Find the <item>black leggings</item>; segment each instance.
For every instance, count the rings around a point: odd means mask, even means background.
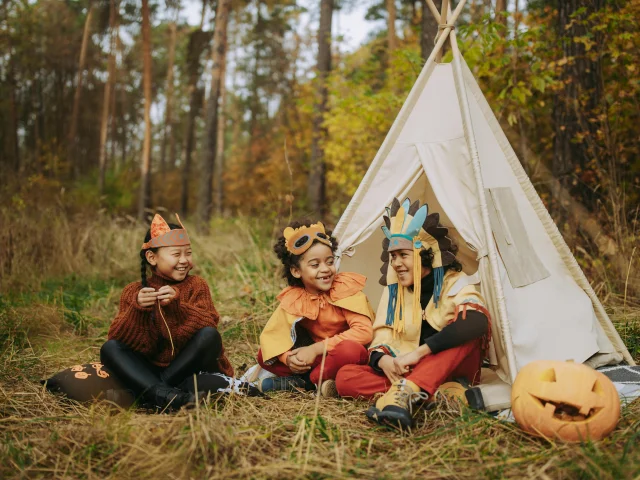
[[[222,348],[221,338],[216,328],[212,327],[204,327],[197,332],[183,348],[174,360],[166,367],[159,367],[153,364],[141,354],[133,350],[118,340],[108,340],[102,347],[100,352],[101,362],[129,389],[133,391],[136,396],[142,394],[155,385],[165,385],[191,391],[192,376],[201,372],[217,372],[218,359]]]

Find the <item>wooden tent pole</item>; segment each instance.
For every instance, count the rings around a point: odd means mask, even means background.
[[[439,30],[436,36],[436,41],[442,36],[446,37],[449,41],[449,35],[453,25],[460,14],[467,0],[461,0],[458,4],[452,14],[449,13],[451,9],[449,0],[442,0],[442,13],[439,13],[437,8],[432,0],[426,0],[428,7],[439,25]],[[438,64],[442,58],[442,51],[444,47],[441,47],[437,52],[435,60]],[[450,15],[449,23],[447,21],[447,17]],[[446,28],[445,25],[451,25]]]
[[[447,23],[447,19],[449,8],[449,0],[442,0],[442,7],[440,17],[440,25],[439,30],[443,28],[442,25],[445,25]],[[438,52],[436,58],[436,63],[440,63],[443,55],[444,45]],[[453,17],[451,21],[456,21]]]
[[[426,2],[437,23],[440,24],[441,18],[440,14],[437,9],[437,8],[434,3],[433,0],[426,0]]]

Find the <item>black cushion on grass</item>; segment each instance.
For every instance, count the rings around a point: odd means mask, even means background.
[[[54,393],[64,394],[69,398],[81,402],[89,402],[97,400],[107,400],[127,409],[134,403],[135,398],[132,392],[124,387],[100,362],[81,365],[75,365],[56,374],[46,380],[42,380],[48,390]]]
[[[98,400],[104,400],[112,402],[124,408],[132,406],[135,400],[134,393],[125,388],[113,374],[102,364],[98,362],[73,366],[58,373],[46,380],[41,381],[50,392],[65,395],[69,398],[81,402],[90,402]],[[256,387],[219,373],[203,373],[185,379],[178,387],[185,391],[195,393],[195,384],[201,395],[234,392],[240,395],[266,397]]]

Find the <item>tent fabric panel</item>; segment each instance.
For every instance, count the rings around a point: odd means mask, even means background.
[[[449,64],[436,64],[424,89],[418,97],[395,143],[405,143],[409,144],[434,142],[439,143],[459,138],[464,138],[460,110],[455,100],[456,96],[455,86],[451,80]]]
[[[487,189],[485,194],[489,201],[488,206],[491,224],[500,255],[507,271],[511,285],[515,288],[526,286],[548,277],[550,274],[538,257],[529,240],[526,229],[519,214],[517,203],[510,188],[505,187]]]
[[[468,101],[470,118],[475,136],[483,180],[486,188],[510,188],[514,202],[535,252],[551,275],[532,284],[516,288],[510,283],[503,257],[499,259],[498,266],[515,357],[518,369],[532,361],[545,359],[583,362],[598,352],[597,332],[593,316],[593,307],[587,295],[574,280],[533,208],[510,166],[502,149],[475,97],[469,94]]]
[[[416,155],[414,147],[409,145],[397,145],[391,150],[389,155],[379,167],[377,175],[368,179],[367,188],[361,192],[361,198],[358,204],[358,208],[351,211],[351,218],[348,223],[340,222],[333,233],[340,239],[340,251],[349,255],[349,249],[356,246],[371,235],[374,230],[380,227],[385,206],[390,204],[394,196],[401,195],[408,191],[420,174],[421,167]]]
[[[462,58],[463,72],[466,88],[490,129],[524,194],[534,212],[538,218],[563,263],[576,283],[586,294],[592,302],[594,312],[602,328],[615,349],[624,359],[631,365],[635,365],[635,363],[592,288],[538,195],[529,178],[521,165],[500,125],[488,104],[466,62]]]
[[[363,202],[363,198],[374,178],[378,175],[383,163],[387,162],[391,151],[396,144],[397,138],[406,124],[409,116],[412,112],[421,95],[425,95],[425,91],[429,88],[429,80],[434,70],[438,64],[435,61],[438,52],[446,40],[444,33],[442,34],[424,65],[382,144],[375,156],[361,183],[357,189],[351,201],[347,206],[333,233],[339,238],[348,238],[347,230],[354,231],[348,227],[353,223],[353,216]],[[349,238],[349,242],[355,243],[355,238]],[[437,118],[429,117],[433,121],[437,121]],[[445,32],[451,31],[448,27]]]

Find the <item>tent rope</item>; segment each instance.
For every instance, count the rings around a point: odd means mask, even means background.
[[[438,25],[438,32],[435,37],[434,40],[434,45],[436,44],[440,37],[443,31],[447,29],[455,30],[455,25],[451,23],[443,23]]]

